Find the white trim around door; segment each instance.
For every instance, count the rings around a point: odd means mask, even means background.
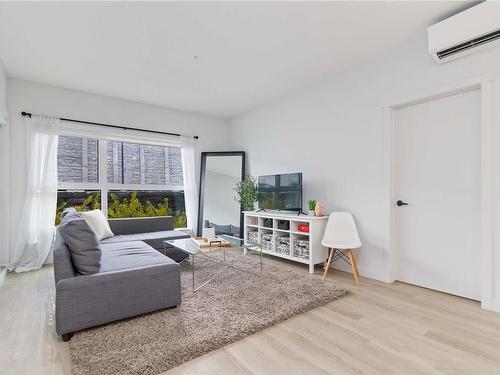
[[[493,117],[494,106],[493,99],[493,76],[481,76],[441,87],[404,98],[384,108],[384,128],[386,147],[386,153],[385,157],[388,182],[388,213],[389,221],[388,246],[389,252],[390,276],[388,281],[393,282],[398,279],[398,270],[399,258],[398,243],[399,223],[398,212],[396,204],[398,188],[398,179],[396,163],[396,134],[395,111],[400,108],[475,89],[479,89],[481,96],[481,245],[480,249],[481,265],[481,304],[482,308],[500,312],[500,301],[496,301],[493,294],[494,272],[494,184]]]

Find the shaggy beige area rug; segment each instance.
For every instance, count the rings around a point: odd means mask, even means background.
[[[264,265],[262,278],[229,268],[220,277],[196,292],[192,293],[190,264],[184,263],[181,274],[182,284],[182,303],[177,308],[160,311],[76,333],[70,342],[73,375],[94,374],[158,374],[214,350],[296,315],[332,301],[344,295],[345,291],[309,275],[307,271],[295,272],[276,265]],[[221,270],[223,265],[207,261],[201,263],[197,261],[197,277],[200,282]],[[257,256],[238,257],[238,266],[250,267],[257,261]]]

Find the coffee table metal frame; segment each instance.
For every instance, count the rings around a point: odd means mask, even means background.
[[[231,246],[212,246],[209,248],[200,248],[195,245],[190,238],[174,240],[167,240],[163,242],[164,252],[168,257],[168,250],[170,246],[175,248],[189,255],[186,259],[183,260],[179,263],[187,262],[191,264],[192,278],[192,289],[194,293],[224,273],[225,268],[209,279],[197,287],[195,287],[195,258],[198,257],[215,261],[223,264],[227,267],[260,277],[263,273],[262,249],[262,245],[258,243],[254,243],[240,238],[227,235],[219,235],[231,242]],[[242,249],[243,251],[243,255],[246,255],[248,251],[257,252],[259,255],[259,260],[260,272],[254,272],[237,267],[227,262],[226,261],[226,252],[228,251]],[[221,259],[209,254],[216,251],[221,251],[223,255]],[[189,241],[189,245],[194,251],[187,250],[186,242]],[[238,245],[234,244],[238,240]],[[183,243],[185,247],[182,247]]]

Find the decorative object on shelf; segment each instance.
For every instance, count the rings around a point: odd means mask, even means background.
[[[278,220],[277,223],[278,223],[277,225],[278,229],[285,230],[290,230],[290,221],[286,220]]]
[[[252,176],[247,175],[243,181],[237,183],[233,189],[237,194],[234,198],[237,202],[241,204],[243,211],[251,211],[255,209],[255,202],[257,202],[258,194],[258,187],[256,178]]]
[[[255,231],[250,231],[247,233],[247,237],[248,241],[252,242],[253,243],[258,243],[258,231],[254,230]]]
[[[273,249],[273,234],[271,233],[267,233],[262,235],[262,247],[267,250],[272,251]]]
[[[315,208],[315,216],[325,216],[325,212],[326,212],[324,207],[323,206],[320,202],[317,202]]]
[[[280,254],[290,255],[290,239],[287,235],[287,237],[283,236],[277,236],[276,239],[276,252]]]
[[[309,200],[308,203],[309,210],[309,214],[314,215],[315,215],[316,202],[317,204],[316,200]]]
[[[264,219],[263,220],[263,226],[267,228],[273,228],[273,219],[271,218],[266,218]]]
[[[304,237],[305,238],[298,238],[294,240],[293,252],[293,256],[301,258],[308,259],[310,254],[309,247],[309,239]]]
[[[297,226],[297,230],[301,232],[308,233],[309,233],[309,224],[300,224]]]
[[[249,220],[250,218],[250,223],[248,224],[253,225],[258,225],[258,218],[256,217],[250,217]]]

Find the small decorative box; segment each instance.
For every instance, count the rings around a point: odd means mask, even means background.
[[[296,257],[307,259],[309,258],[309,239],[305,238],[299,238],[294,240],[293,251],[293,255]]]
[[[283,237],[285,236],[281,237],[276,237],[276,251],[277,253],[289,255],[290,253],[290,238],[288,237]]]
[[[273,236],[271,233],[267,233],[262,235],[262,247],[267,250],[273,250]]]
[[[256,231],[250,231],[247,233],[247,237],[248,241],[249,241],[253,243],[258,243],[258,232]]]

